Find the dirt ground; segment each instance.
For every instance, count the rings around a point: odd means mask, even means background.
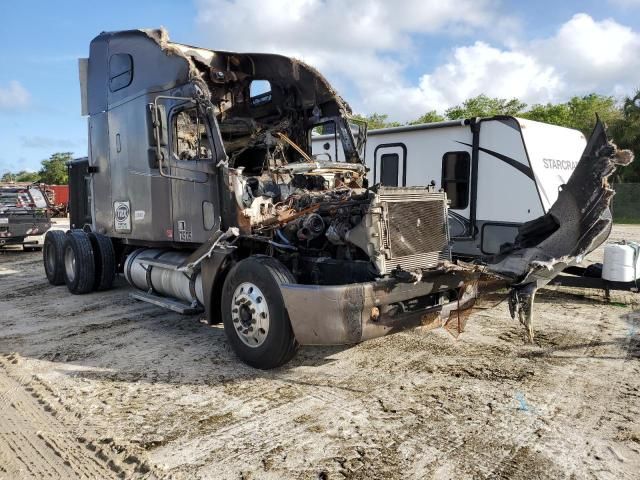
[[[470,317],[466,332],[457,341],[444,331],[409,331],[347,348],[303,348],[288,366],[269,372],[256,371],[240,363],[228,349],[221,327],[208,327],[197,316],[185,317],[130,299],[123,279],[113,291],[77,296],[46,283],[40,253],[0,252],[0,478],[86,478],[335,479],[595,478],[604,479],[639,478],[640,467],[640,296],[616,293],[608,305],[600,292],[563,289],[542,290],[536,301],[536,344],[525,345],[521,327],[509,318],[506,303],[497,295],[483,301]],[[640,227],[616,227],[612,238],[640,239]]]

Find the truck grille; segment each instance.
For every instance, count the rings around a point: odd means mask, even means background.
[[[406,270],[411,270],[429,268],[437,266],[440,262],[451,259],[449,247],[449,238],[447,222],[447,209],[445,193],[416,188],[387,188],[379,190],[379,203],[383,208],[382,246],[386,257],[384,273],[388,274],[398,266]]]

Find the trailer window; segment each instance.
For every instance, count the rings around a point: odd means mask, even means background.
[[[175,154],[181,160],[208,160],[212,159],[212,152],[206,129],[205,123],[195,107],[182,111],[174,116],[173,135],[174,139],[173,144]]]
[[[470,156],[468,152],[459,152],[448,152],[444,154],[442,164],[442,186],[451,202],[450,209],[464,209],[468,206],[469,202],[470,164]]]
[[[381,173],[381,184],[385,186],[391,186],[398,187],[399,167],[399,155],[395,153],[390,154],[384,154],[380,157]]]
[[[109,87],[112,92],[115,92],[126,87],[131,84],[133,75],[133,64],[132,55],[121,53],[119,54],[115,54],[110,57],[109,64],[109,78],[110,80]]]

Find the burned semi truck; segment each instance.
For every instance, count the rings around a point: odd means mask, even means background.
[[[626,162],[602,134],[594,135],[581,162],[584,177],[569,182],[559,197],[562,215],[552,209],[543,217],[525,225],[515,242],[499,256],[474,266],[451,263],[446,194],[431,187],[401,188],[367,184],[364,154],[367,126],[350,119],[350,108],[317,70],[295,59],[269,54],[246,54],[211,50],[170,42],[165,30],[135,30],[100,34],[91,42],[89,58],[79,61],[83,112],[89,119],[89,159],[70,164],[71,231],[47,234],[43,260],[49,281],[78,294],[110,288],[116,273],[121,271],[139,299],[183,313],[205,312],[208,323],[222,323],[229,343],[240,359],[257,368],[273,368],[289,361],[300,344],[350,344],[429,322],[445,325],[474,303],[479,275],[488,271],[512,285],[512,310],[529,326],[535,289],[605,239],[611,224],[606,215],[610,194],[605,180],[617,164]],[[326,128],[335,132],[342,151],[341,162],[312,154],[311,134]],[[586,204],[590,207],[587,220],[583,212],[565,221],[563,216]]]

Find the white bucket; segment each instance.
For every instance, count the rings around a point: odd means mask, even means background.
[[[626,282],[634,281],[640,277],[640,246],[637,244],[607,244],[604,249],[604,258],[603,263],[602,278],[609,281]]]

